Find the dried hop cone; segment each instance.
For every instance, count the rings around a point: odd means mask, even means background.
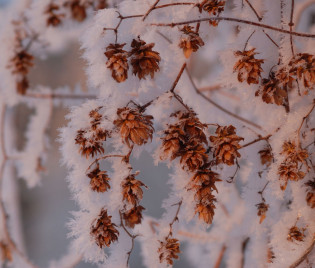
[[[191,188],[188,190],[194,190],[195,192],[194,198],[197,204],[195,208],[195,214],[198,214],[199,219],[203,221],[208,224],[212,223],[214,215],[215,204],[216,200],[214,195],[212,194],[213,190],[218,191],[215,185],[216,181],[221,181],[218,174],[214,172],[207,168],[199,171],[192,177],[190,183],[187,185]]]
[[[208,156],[206,152],[206,148],[200,144],[196,140],[192,140],[185,148],[180,160],[180,162],[184,170],[185,169],[191,171],[195,171],[199,169],[206,164],[207,160],[208,160]]]
[[[261,68],[261,64],[265,61],[261,59],[257,59],[256,60],[255,55],[259,53],[255,53],[255,48],[251,49],[252,50],[237,51],[234,53],[238,60],[234,66],[234,72],[238,72],[238,81],[241,82],[247,81],[248,84],[257,84],[259,83],[259,79],[261,76],[261,72],[264,70]]]
[[[191,179],[191,180],[190,184],[191,188],[208,187],[212,190],[218,191],[215,185],[216,182],[221,181],[221,179],[219,179],[219,174],[210,170],[211,169],[206,168],[206,169],[199,170],[199,171],[195,173]]]
[[[70,8],[71,12],[71,15],[73,19],[79,22],[81,22],[85,20],[87,16],[86,11],[86,4],[82,4],[80,0],[67,0],[64,5]]]
[[[10,63],[7,68],[11,68],[12,72],[12,73],[17,75],[16,85],[16,89],[19,94],[24,95],[29,87],[29,81],[27,77],[28,72],[29,74],[30,68],[35,64],[33,63],[34,59],[35,58],[24,49],[23,49],[19,51],[21,52],[16,53],[14,57],[10,59]]]
[[[143,206],[139,205],[140,206],[135,206],[135,207],[125,212],[123,212],[123,218],[127,227],[134,228],[136,224],[140,224],[142,220],[142,211],[146,209]]]
[[[141,187],[146,187],[144,183],[143,183],[139,180],[135,179],[135,175],[133,173],[123,180],[122,185],[121,183],[123,200],[124,201],[130,204],[134,205],[138,204],[139,201],[142,200],[143,196],[143,191]]]
[[[125,42],[124,44],[111,44],[106,48],[106,52],[104,53],[108,59],[107,63],[106,64],[109,69],[111,69],[112,73],[112,77],[119,83],[125,81],[128,77],[128,69],[129,69],[127,57],[128,57],[128,53],[125,50],[121,49],[125,46]]]
[[[290,160],[293,162],[304,162],[304,160],[308,157],[308,153],[307,150],[305,150],[297,148],[297,147],[294,141],[293,142],[289,141],[285,141],[282,147],[282,150],[281,154],[286,156],[288,160]]]
[[[81,152],[81,155],[86,156],[87,159],[91,156],[94,157],[94,155],[100,154],[105,152],[103,145],[103,142],[112,134],[108,130],[104,129],[100,126],[102,118],[103,118],[99,111],[102,107],[99,107],[89,112],[89,116],[91,119],[90,123],[90,127],[83,129],[78,130],[75,140],[76,144],[80,145],[79,152]]]
[[[16,87],[18,94],[25,95],[27,91],[27,90],[29,87],[29,81],[27,77],[25,76],[21,77],[23,78],[17,80],[16,85]]]
[[[164,132],[164,137],[160,138],[163,140],[162,147],[162,155],[159,157],[164,160],[170,157],[171,160],[173,160],[177,157],[182,156],[186,153],[189,145],[191,150],[193,142],[201,144],[203,143],[207,144],[207,139],[204,130],[207,126],[206,124],[202,124],[196,116],[196,114],[192,112],[185,113],[181,112],[176,112],[178,113],[173,114],[178,120],[176,124],[168,125],[168,128]],[[182,161],[186,162],[184,159]]]
[[[274,158],[273,159],[273,155],[270,147],[268,147],[264,148],[265,149],[259,151],[258,153],[260,154],[261,164],[264,165],[268,166],[272,163]]]
[[[100,192],[102,193],[107,191],[110,187],[109,183],[110,179],[108,176],[106,171],[102,171],[99,169],[99,165],[97,165],[97,167],[89,173],[86,175],[91,179],[90,182],[90,186],[93,191]]]
[[[148,142],[149,139],[152,140],[153,131],[154,131],[152,119],[154,118],[149,115],[145,115],[137,109],[132,109],[128,107],[124,107],[117,110],[118,119],[114,121],[116,127],[120,128],[120,133],[123,140],[130,148],[132,144],[142,145]]]
[[[260,221],[259,223],[261,224],[263,222],[266,217],[266,212],[268,211],[269,205],[268,205],[264,202],[257,204],[256,206],[258,210],[257,213],[258,216],[260,216]]]
[[[309,89],[313,89],[315,85],[315,56],[307,53],[301,53],[299,54],[298,54],[290,61],[289,66],[291,67],[289,71],[292,75],[296,76],[299,80],[303,81],[303,84],[305,88]]]
[[[291,241],[292,243],[294,240],[299,241],[303,241],[305,237],[304,232],[307,229],[303,228],[301,229],[296,226],[292,226],[294,227],[291,227],[287,236],[287,240]]]
[[[286,102],[287,96],[287,92],[278,79],[276,78],[274,73],[271,73],[269,78],[267,79],[262,79],[262,84],[257,91],[256,90],[255,96],[261,96],[263,101],[264,102],[268,104],[284,105]]]
[[[186,58],[189,58],[192,52],[196,52],[199,48],[200,47],[204,45],[204,44],[203,40],[199,37],[199,33],[193,30],[193,27],[189,26],[184,26],[181,30],[184,34],[184,35],[180,40],[179,47],[183,49],[184,54]]]
[[[132,43],[131,44],[132,49],[130,53],[131,55],[131,64],[133,68],[133,74],[137,76],[138,76],[139,79],[145,79],[146,76],[150,75],[153,80],[154,77],[154,73],[158,71],[159,71],[159,63],[161,59],[158,52],[152,50],[155,44],[154,43],[146,44],[146,42],[140,39],[139,40],[133,39]]]
[[[62,23],[62,19],[64,16],[64,14],[60,14],[56,12],[58,12],[60,8],[57,4],[53,3],[50,3],[47,7],[45,14],[48,14],[48,17],[46,22],[47,26],[57,27],[58,26]]]
[[[241,140],[245,140],[243,138],[236,135],[235,128],[235,127],[231,125],[229,126],[219,126],[216,130],[216,136],[210,136],[210,140],[213,144],[214,149],[214,153],[213,153],[217,163],[223,163],[229,165],[234,165],[235,159],[241,156],[238,150],[241,146],[240,147],[239,143]]]
[[[195,210],[195,214],[197,214],[198,212],[199,219],[203,221],[208,224],[210,224],[212,223],[215,212],[215,204],[214,204],[216,201],[215,197],[211,194],[210,196],[209,194],[209,198],[207,202],[201,202],[197,204]]]
[[[105,152],[105,151],[102,144],[103,140],[98,140],[94,137],[90,138],[86,138],[85,134],[86,136],[87,131],[82,129],[77,131],[77,134],[75,139],[75,143],[79,145],[80,145],[79,152],[81,152],[81,155],[87,157],[85,158],[89,158],[90,156],[94,157],[94,155],[100,154]]]
[[[274,253],[272,249],[269,247],[267,251],[267,263],[273,263],[273,260],[276,258]]]
[[[97,3],[96,7],[95,5],[95,10],[99,10],[104,9],[108,7],[107,0],[98,0]]]
[[[96,243],[100,248],[105,247],[109,247],[111,243],[112,243],[118,240],[119,231],[116,228],[116,224],[112,223],[111,220],[112,216],[107,215],[107,210],[102,209],[100,214],[99,215],[98,219],[96,219],[96,223],[92,224],[90,233],[93,238],[94,238]]]
[[[209,15],[215,15],[219,14],[224,11],[224,9],[226,1],[218,0],[204,0],[199,6],[200,13],[203,10],[209,13]]]
[[[4,262],[9,261],[7,262],[12,262],[13,259],[12,252],[9,245],[6,243],[2,241],[0,243],[1,259]]]
[[[312,180],[311,180],[305,183],[306,186],[308,186],[307,190],[306,201],[309,207],[314,208],[315,208],[315,179],[314,179]]]
[[[165,262],[170,265],[173,265],[173,259],[177,259],[179,258],[178,254],[181,252],[180,249],[180,244],[178,241],[178,239],[172,238],[166,238],[166,240],[162,242],[163,241],[159,241],[160,243],[160,247],[158,250],[159,255],[160,263]]]
[[[171,160],[172,160],[181,155],[180,149],[181,150],[185,141],[185,132],[182,128],[177,125],[169,125],[167,129],[164,131],[164,135],[166,135],[162,138],[163,142],[162,144],[162,148],[163,154],[159,157],[163,160],[167,159],[169,156]]]
[[[11,66],[12,68],[12,73],[14,74],[27,75],[29,72],[29,68],[33,66],[34,65],[33,60],[34,62],[34,57],[25,50],[22,50],[16,54],[11,60],[10,68]]]
[[[280,180],[284,181],[282,182],[284,183],[280,186],[283,191],[286,189],[287,184],[289,180],[293,181],[297,181],[302,179],[305,177],[305,173],[299,170],[298,168],[298,164],[295,162],[282,162],[278,169],[278,173],[280,176]]]

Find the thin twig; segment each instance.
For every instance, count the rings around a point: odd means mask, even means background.
[[[286,92],[286,94],[284,98],[285,100],[283,105],[285,108],[287,115],[290,111],[290,108],[289,93],[287,85],[284,89]],[[280,15],[281,25],[281,29],[284,29],[283,26],[285,22],[284,19],[284,6],[285,8],[284,0],[280,0]],[[282,63],[283,63],[283,54],[282,56],[281,51],[279,48],[279,64]],[[281,41],[284,39],[283,35],[281,35]],[[292,32],[290,29],[290,35],[292,38]]]
[[[305,121],[310,115],[313,111],[315,107],[315,98],[313,101],[313,104],[311,108],[308,113],[304,116],[300,125],[297,131],[298,140],[299,146],[301,146],[300,143],[300,135],[301,129]]]
[[[214,266],[214,268],[219,268],[222,262],[224,256],[225,250],[226,252],[226,247],[227,246],[223,245],[220,252],[217,260]]]
[[[56,93],[47,94],[27,92],[24,96],[25,97],[33,98],[46,99],[84,99],[95,99],[96,97],[96,95],[92,95],[68,94],[54,94]]]
[[[188,2],[177,2],[179,3],[174,3],[166,4],[157,6],[156,5],[154,9],[157,10],[155,9],[159,9],[171,6],[186,5],[196,5],[196,3]]]
[[[291,0],[291,8],[290,21],[289,23],[290,31],[292,34],[294,23],[293,23],[294,7],[295,1],[293,0]],[[294,50],[293,41],[293,37],[291,33],[290,36],[290,42],[291,46],[292,56],[294,56]]]
[[[278,48],[280,48],[280,46],[272,39],[270,35],[265,32],[265,30],[263,30],[264,33],[273,44]]]
[[[265,202],[265,198],[263,196],[263,192],[264,192],[266,188],[269,183],[269,180],[265,185],[262,190],[257,193],[261,196],[262,202]]]
[[[127,252],[127,256],[126,267],[130,266],[129,265],[129,262],[131,254],[134,248],[135,242],[134,243],[135,238],[139,236],[139,234],[135,235],[131,234],[125,226],[123,222],[123,219],[121,211],[119,211],[120,217],[120,226],[123,228],[126,233],[131,239],[131,247],[129,251]]]
[[[144,21],[151,12],[154,8],[155,10],[156,5],[158,4],[160,0],[156,0],[156,1],[149,9],[143,17],[142,21]]]
[[[236,167],[235,171],[233,175],[234,176],[229,177],[229,180],[227,180],[227,183],[232,183],[234,180],[237,174],[240,169],[240,166],[238,162],[237,158],[235,159]]]
[[[250,35],[247,40],[244,47],[243,51],[245,51],[247,46],[250,39],[256,31],[255,29]]]
[[[239,267],[243,268],[245,264],[245,254],[247,247],[248,244],[250,239],[248,236],[242,243],[242,253],[241,266]]]
[[[184,63],[181,68],[174,82],[173,83],[172,88],[171,86],[170,92],[173,93],[177,85],[179,80],[181,77],[183,72],[186,67],[186,63]]]
[[[245,0],[246,2],[255,14],[258,20],[261,21],[262,19],[263,18],[259,16],[258,13],[249,1],[250,0]]]
[[[190,73],[186,67],[186,71],[194,89],[198,95],[199,95],[202,97],[217,108],[227,114],[245,123],[253,126],[261,130],[262,130],[262,127],[257,124],[242,117],[236,114],[235,114],[224,108],[212,100],[204,94],[201,92],[199,90],[195,84],[192,78]]]
[[[180,96],[176,93],[174,91],[182,75],[184,70],[186,67],[186,63],[184,63],[181,68],[177,76],[170,89],[166,92],[165,93],[169,92],[173,94],[174,98],[180,102],[188,111],[191,111],[191,109],[185,104]],[[143,111],[158,99],[159,99],[160,96],[157,97],[140,107],[140,111]]]
[[[290,264],[289,268],[295,268],[299,266],[307,257],[312,251],[314,249],[315,243],[315,236],[313,236],[313,239],[311,244],[306,250],[301,257],[297,260],[291,265]]]
[[[239,149],[241,149],[251,145],[262,140],[268,140],[272,135],[270,134],[264,137],[261,136],[254,140],[246,144],[241,146]]]
[[[172,221],[169,225],[169,232],[166,238],[164,239],[167,240],[171,235],[172,237],[173,231],[173,223],[174,225],[175,221],[178,221],[178,214],[179,214],[182,203],[182,199],[181,201],[173,205],[178,205],[178,207],[176,211],[175,215]]]
[[[244,24],[246,24],[254,26],[261,28],[268,29],[273,31],[280,32],[286,34],[291,34],[295,36],[310,38],[315,38],[315,34],[312,34],[290,31],[276,27],[273,26],[246,20],[236,18],[224,17],[212,17],[210,18],[206,18],[191,20],[179,22],[167,23],[151,23],[150,25],[154,26],[163,27],[173,27],[181,25],[185,25],[194,23],[211,21],[215,20],[220,21],[229,21],[236,22]]]
[[[107,155],[100,157],[94,160],[89,166],[86,171],[86,173],[88,172],[93,165],[101,160],[103,160],[107,158],[114,157],[119,157],[123,158],[127,156],[124,155]]]

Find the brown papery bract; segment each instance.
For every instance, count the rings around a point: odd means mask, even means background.
[[[138,109],[134,109],[127,107],[117,109],[117,113],[118,119],[114,120],[114,124],[119,130],[124,143],[125,142],[130,148],[134,144],[138,145],[142,145],[148,142],[149,138],[151,141],[154,130],[153,125],[152,119],[153,121],[153,116],[142,114]]]

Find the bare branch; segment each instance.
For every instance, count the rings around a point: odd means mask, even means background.
[[[311,38],[315,38],[315,34],[302,33],[298,32],[290,31],[279,28],[273,26],[246,20],[236,18],[224,17],[212,17],[210,18],[205,18],[186,21],[169,23],[151,23],[150,25],[154,26],[163,27],[173,27],[181,25],[185,25],[194,23],[211,21],[215,20],[218,21],[228,21],[251,25],[254,26],[261,28],[268,29],[273,31],[280,32],[286,34],[291,34],[295,36],[302,37]]]

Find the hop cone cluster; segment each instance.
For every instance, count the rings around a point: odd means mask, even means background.
[[[127,226],[133,229],[136,224],[140,224],[142,219],[142,211],[145,208],[140,205],[139,204],[143,197],[143,191],[141,187],[147,187],[139,180],[135,179],[135,175],[131,173],[131,175],[124,179],[121,185],[122,189],[122,191],[123,201],[125,205],[125,209],[123,213],[123,217],[125,221],[126,226]]]
[[[108,215],[107,210],[102,209],[101,212],[96,220],[96,223],[92,225],[91,230],[91,234],[92,236],[95,240],[97,245],[101,248],[105,247],[109,247],[112,243],[118,240],[119,231],[116,229],[116,225],[110,221],[112,217]]]

